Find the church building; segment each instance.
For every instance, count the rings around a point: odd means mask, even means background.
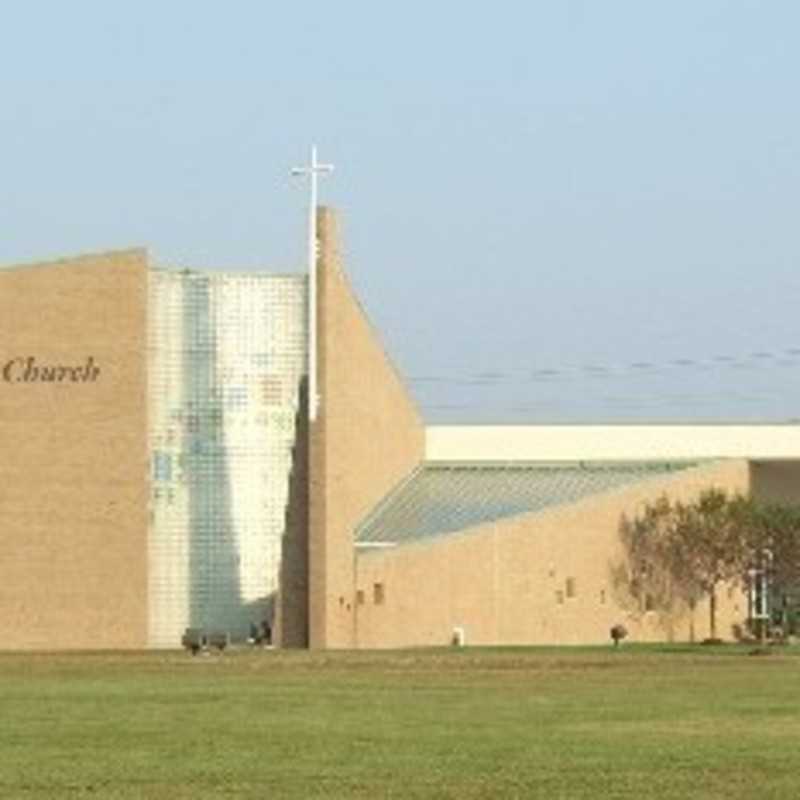
[[[374,648],[471,644],[552,644],[605,642],[611,625],[623,623],[635,640],[681,640],[708,635],[705,609],[664,614],[635,606],[613,578],[620,560],[619,521],[662,495],[688,500],[711,486],[770,499],[800,501],[800,425],[621,425],[427,426],[347,280],[335,212],[319,207],[314,281],[305,275],[159,268],[142,249],[112,252],[0,269],[0,649],[11,650],[176,648],[186,628],[224,635],[235,643],[268,626],[278,647]],[[733,586],[720,596],[717,626],[726,638],[748,615],[747,597]]]

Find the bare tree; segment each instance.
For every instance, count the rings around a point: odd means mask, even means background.
[[[696,500],[688,504],[674,503],[673,524],[669,527],[665,549],[671,574],[693,606],[706,596],[709,601],[709,634],[711,639],[717,639],[716,613],[717,609],[717,587],[724,582],[739,582],[743,573],[743,567],[750,559],[746,525],[748,500],[740,496],[730,497],[720,489],[710,489],[700,494]]]
[[[711,640],[717,638],[717,591],[720,584],[751,585],[754,575],[764,575],[772,598],[780,598],[784,627],[787,612],[793,601],[800,601],[800,506],[761,502],[752,498],[729,494],[719,489],[708,489],[691,502],[672,501],[664,496],[645,506],[641,513],[632,518],[624,517],[620,524],[620,537],[625,555],[624,562],[611,569],[615,585],[622,586],[640,610],[655,610],[670,614],[680,603],[693,610],[702,599],[709,599],[709,631]]]
[[[619,528],[620,537],[626,557],[624,561],[612,566],[612,582],[620,590],[618,600],[624,605],[629,605],[628,600],[633,600],[633,611],[639,612],[652,610],[669,613],[681,598],[677,597],[672,576],[664,548],[667,541],[667,531],[672,522],[673,508],[665,495],[653,503],[646,505],[641,514],[631,518],[623,515]]]
[[[680,602],[692,609],[706,596],[709,600],[709,629],[711,638],[716,639],[717,588],[721,582],[739,581],[745,572],[743,565],[750,555],[744,522],[749,501],[738,496],[730,497],[720,489],[708,489],[692,502],[671,501],[665,496],[648,505],[633,519],[624,518],[620,526],[620,534],[627,561],[629,593],[645,605],[669,612]]]

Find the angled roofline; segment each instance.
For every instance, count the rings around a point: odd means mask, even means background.
[[[88,251],[65,257],[61,257],[40,261],[28,261],[11,264],[0,264],[0,274],[43,268],[50,268],[74,265],[78,263],[84,263],[88,260],[112,259],[122,257],[142,257],[149,261],[148,249],[144,247],[131,247],[129,248],[120,248],[98,251]]]

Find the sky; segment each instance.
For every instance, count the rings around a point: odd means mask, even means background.
[[[638,0],[469,3],[263,2],[28,0],[0,8],[0,264],[16,263],[119,247],[146,246],[158,264],[186,267],[302,271],[308,186],[289,178],[289,167],[305,162],[312,141],[337,170],[321,182],[320,199],[341,211],[348,271],[357,293],[428,422],[520,423],[618,421],[782,421],[800,418],[800,227],[797,216],[800,179],[799,4],[781,0],[678,0],[655,4]]]

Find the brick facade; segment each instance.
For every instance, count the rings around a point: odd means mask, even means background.
[[[618,531],[622,514],[635,514],[643,504],[665,494],[677,499],[689,499],[710,486],[746,494],[750,485],[748,462],[735,460],[687,469],[668,477],[654,478],[546,512],[515,517],[426,541],[360,553],[357,558],[357,646],[367,648],[445,645],[450,643],[455,629],[463,629],[467,644],[570,644],[607,642],[611,625],[623,622],[634,640],[646,641],[702,639],[708,635],[708,608],[703,604],[691,615],[685,609],[669,618],[636,607],[621,586],[615,586],[611,571],[621,558]],[[717,615],[718,633],[730,639],[732,624],[741,622],[747,611],[741,591],[720,591]]]
[[[3,552],[0,561],[0,649],[139,648],[147,644],[147,503],[146,336],[147,262],[143,251],[125,251],[0,271],[0,515]]]
[[[318,417],[310,432],[310,519],[309,574],[310,642],[312,647],[353,647],[355,642],[353,529],[372,507],[423,459],[424,431],[419,414],[382,348],[375,333],[355,297],[344,274],[336,217],[330,209],[320,208],[318,213],[320,253],[318,261],[318,296],[319,390],[321,401]]]
[[[548,511],[509,518],[424,541],[368,550],[355,547],[354,530],[385,496],[426,459],[426,431],[417,410],[350,287],[343,268],[337,218],[330,209],[318,209],[319,241],[317,315],[319,414],[309,425],[302,401],[295,417],[275,630],[279,645],[321,648],[375,648],[449,644],[457,628],[470,644],[557,644],[607,642],[609,626],[622,621],[636,640],[700,639],[709,634],[707,607],[666,616],[635,607],[611,578],[619,557],[619,520],[664,493],[684,500],[711,486],[773,500],[800,501],[800,460],[792,457],[795,425],[774,431],[754,426],[707,442],[732,441],[763,458],[731,457],[609,491]],[[4,549],[0,564],[0,649],[142,648],[148,643],[148,532],[151,507],[148,444],[148,266],[145,252],[136,249],[0,271],[0,533]],[[428,431],[428,457],[474,456],[476,446],[487,460],[537,453],[548,440],[572,453],[586,432],[542,429],[524,431]],[[653,427],[649,439],[628,430],[624,446],[658,460],[668,443],[672,455],[692,436],[675,443],[666,427]],[[718,632],[726,637],[747,612],[741,591],[722,589],[719,599]],[[620,447],[609,432],[593,430],[594,447]]]

